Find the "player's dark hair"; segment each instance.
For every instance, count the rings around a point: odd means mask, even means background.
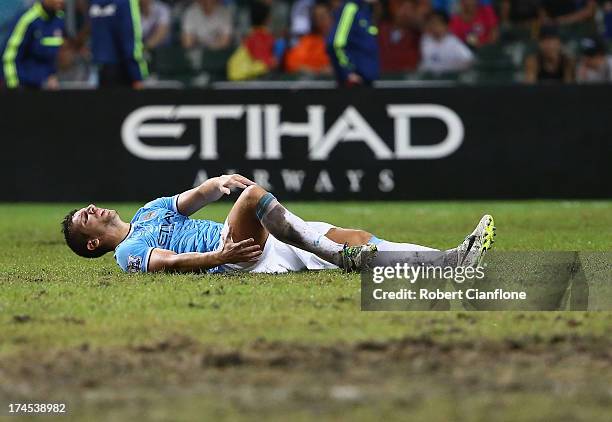
[[[107,249],[99,247],[93,250],[89,250],[87,247],[88,238],[73,227],[73,217],[78,210],[74,209],[66,215],[61,223],[63,235],[67,244],[73,252],[82,257],[89,258],[97,258],[108,252]]]
[[[262,26],[266,25],[268,18],[270,14],[270,6],[266,4],[259,0],[256,0],[252,2],[250,9],[250,13],[251,25],[255,27]]]

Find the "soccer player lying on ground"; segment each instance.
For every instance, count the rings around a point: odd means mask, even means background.
[[[493,243],[494,230],[492,216],[485,215],[474,231],[456,248],[441,252],[435,257],[423,252],[436,250],[412,244],[395,243],[379,239],[366,231],[340,228],[326,223],[304,221],[281,205],[273,195],[243,176],[235,174],[211,178],[199,186],[172,197],[164,197],[151,201],[137,211],[130,223],[124,222],[116,211],[97,207],[93,204],[69,213],[61,224],[68,247],[80,256],[94,258],[114,250],[117,263],[125,272],[227,272],[234,271],[276,273],[305,270],[341,268],[347,271],[359,271],[370,265],[389,265],[377,251],[391,251],[405,253],[405,261],[416,265],[436,262],[440,265],[463,266],[476,266]],[[233,206],[224,224],[206,220],[189,219],[189,216],[237,188],[244,189]]]

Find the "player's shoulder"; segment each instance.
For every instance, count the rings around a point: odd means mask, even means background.
[[[170,197],[161,197],[148,202],[136,212],[134,216],[131,221],[133,223],[139,221],[145,221],[152,220],[159,212],[159,210],[168,210],[178,214],[180,214],[178,210],[178,195]]]
[[[149,257],[154,248],[148,245],[146,242],[139,238],[128,238],[118,245],[115,250],[114,257],[118,265],[124,272],[135,273],[147,271]]]
[[[178,194],[170,197],[163,197],[157,198],[145,204],[141,209],[153,209],[158,208],[167,209],[178,213]]]

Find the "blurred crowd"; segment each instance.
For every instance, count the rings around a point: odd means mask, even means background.
[[[399,80],[456,80],[465,82],[496,81],[531,83],[612,82],[612,58],[609,54],[612,38],[612,0],[383,0],[371,1],[359,0],[371,9],[371,34],[376,38],[381,79]],[[340,0],[133,0],[139,4],[144,57],[149,65],[151,83],[175,80],[186,86],[205,86],[215,81],[264,79],[268,80],[333,79],[335,54],[330,49],[330,33],[337,37],[346,3]],[[57,76],[60,84],[98,84],[91,52],[90,34],[91,0],[65,0],[66,20],[65,41],[59,50],[57,60]],[[35,0],[2,0],[0,11],[0,37],[7,38],[10,34],[12,17]]]

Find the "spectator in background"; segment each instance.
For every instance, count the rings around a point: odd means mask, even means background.
[[[201,47],[212,50],[220,50],[230,47],[232,40],[232,30],[233,26],[231,13],[227,8],[220,4],[218,0],[195,0],[185,11],[182,18],[182,34],[181,39],[183,47],[187,49],[197,47]]]
[[[243,41],[239,48],[233,53],[228,62],[228,78],[231,80],[246,80],[262,76],[277,68],[279,60],[275,53],[275,46],[276,40],[268,28],[270,21],[270,6],[263,1],[253,0],[250,7],[251,29],[249,34]]]
[[[594,37],[582,39],[580,44],[581,52],[581,57],[577,67],[576,78],[578,83],[608,83],[612,82],[612,56],[606,54],[606,46],[602,39]]]
[[[290,18],[291,10],[288,2],[283,0],[250,0],[249,3],[257,1],[265,3],[270,9],[270,15],[269,22],[267,26],[269,31],[277,38],[283,38],[288,36],[288,29]],[[245,36],[245,33],[240,33],[240,31],[250,27],[249,23],[251,22],[250,13],[250,9],[247,9],[246,13],[239,13],[237,17],[237,30],[240,36]]]
[[[507,26],[512,24],[517,25],[527,25],[536,21],[539,15],[539,8],[542,0],[502,0],[500,6],[500,19],[502,24]]]
[[[327,47],[338,82],[342,86],[351,87],[361,85],[371,85],[379,76],[379,52],[376,38],[378,31],[372,23],[372,12],[370,2],[375,4],[376,0],[347,0],[342,7],[336,10],[334,18],[334,26],[327,40]]]
[[[141,16],[144,47],[150,51],[155,50],[156,48],[169,42],[170,35],[171,15],[169,6],[158,0],[140,0]]]
[[[454,35],[450,33],[448,28],[449,18],[447,14],[443,11],[434,11],[429,16],[427,21],[426,32],[422,38],[421,45],[422,60],[420,70],[434,73],[457,72],[468,69],[474,63],[474,56],[471,50],[460,40]]]
[[[311,32],[311,9],[315,4],[315,0],[298,0],[292,5],[291,14],[290,32],[293,37],[300,37]]]
[[[95,77],[96,71],[92,65],[89,52],[86,48],[80,49],[78,47],[72,39],[66,39],[58,54],[57,66],[58,70],[57,75],[61,85],[71,86],[86,87],[95,87]]]
[[[414,0],[414,6],[413,21],[416,25],[420,29],[424,28],[427,18],[431,11],[433,10],[432,5],[430,0]],[[392,17],[397,15],[399,8],[403,7],[404,0],[387,0],[387,8],[388,16]]]
[[[319,74],[332,74],[331,62],[326,51],[326,39],[331,29],[333,23],[330,9],[326,3],[321,2],[314,5],[311,11],[311,19],[312,23],[309,25],[312,29],[311,33],[301,37],[295,46],[288,51],[285,58],[286,70],[291,73],[300,72]]]
[[[268,26],[271,33],[276,37],[286,37],[288,34],[288,29],[290,14],[290,9],[289,2],[281,0],[256,0],[258,1],[262,1],[270,7],[270,16]]]
[[[380,24],[379,29],[378,44],[380,52],[380,60],[382,72],[393,72],[412,71],[416,69],[419,63],[421,54],[420,49],[421,30],[417,13],[417,2],[414,0],[402,0],[396,4],[390,22],[384,22]]]
[[[450,23],[450,30],[461,40],[473,48],[477,48],[487,44],[496,43],[498,36],[498,20],[492,5],[479,5],[478,0],[460,0],[458,12],[452,16]]]
[[[59,48],[63,44],[64,30],[64,21],[63,14],[64,0],[41,0],[34,3],[31,7],[21,14],[15,17],[9,27],[8,36],[1,48],[2,65],[0,71],[0,82],[9,89],[13,89],[22,87],[38,89],[59,89],[59,84],[56,74],[57,59]]]
[[[144,80],[148,75],[148,67],[143,55],[143,47],[140,10],[138,3],[130,0],[90,0],[89,14],[91,25],[91,50],[94,62],[98,67],[99,88],[130,87],[137,89],[142,89]]]
[[[89,15],[89,0],[76,0],[74,3],[74,32],[69,38],[65,39],[64,43],[58,54],[58,78],[61,84],[68,85],[76,83],[79,86],[84,86],[95,87],[97,72],[91,62],[91,53],[89,47],[90,29]]]
[[[571,83],[574,79],[574,62],[570,56],[563,51],[563,47],[557,27],[551,26],[543,26],[540,32],[538,50],[536,54],[527,57],[525,63],[525,82],[532,84],[537,82],[552,83]]]
[[[540,16],[543,24],[568,25],[588,22],[593,20],[597,7],[596,0],[542,0],[540,11]]]

